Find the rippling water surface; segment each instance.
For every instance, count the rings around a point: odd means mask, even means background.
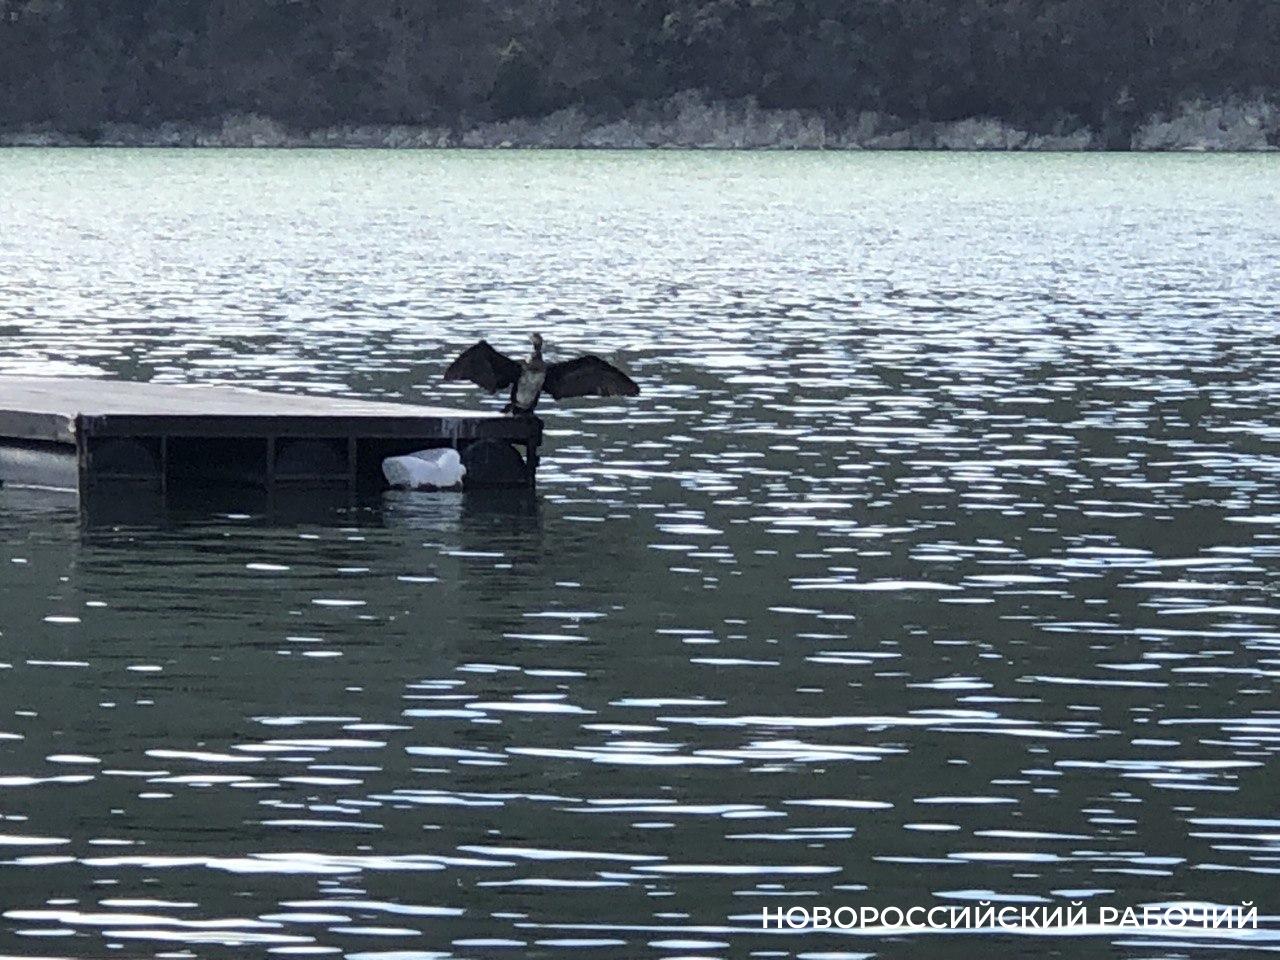
[[[0,490],[0,952],[40,956],[344,955],[369,960],[439,957],[954,957],[980,946],[971,935],[761,931],[764,906],[1257,903],[1261,929],[1003,936],[980,947],[1001,955],[1168,957],[1276,949],[1280,852],[1280,456],[1280,168],[1274,158],[8,151],[0,157],[0,372],[105,375],[484,405],[487,397],[437,381],[450,354],[481,335],[515,351],[536,328],[562,353],[591,349],[624,363],[645,390],[636,402],[578,401],[545,409],[549,437],[536,498],[398,494],[356,509],[287,518],[234,502],[153,521],[82,522],[71,500],[31,491]]]

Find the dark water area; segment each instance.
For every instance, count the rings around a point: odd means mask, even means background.
[[[555,357],[589,349],[623,363],[644,389],[638,400],[551,403],[537,496],[392,494],[372,503],[282,511],[247,502],[82,518],[73,499],[43,491],[0,489],[0,955],[44,957],[177,956],[805,958],[1005,956],[1178,957],[1277,949],[1280,708],[1280,416],[1280,175],[1273,157],[411,154],[8,151],[0,161],[0,371],[224,383],[482,407],[487,397],[437,380],[452,353],[481,335],[513,351],[540,329]],[[1256,904],[1259,929],[1086,931],[1048,935],[761,930],[764,907],[1097,905]]]

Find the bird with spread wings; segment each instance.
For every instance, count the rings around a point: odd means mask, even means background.
[[[482,340],[466,350],[449,366],[444,375],[445,381],[470,381],[491,393],[510,387],[510,400],[503,412],[515,415],[531,415],[544,389],[556,400],[584,396],[637,396],[640,388],[626,373],[596,356],[586,355],[556,363],[546,363],[542,356],[543,338],[536,332],[532,337],[533,348],[530,356],[523,360],[512,359]]]

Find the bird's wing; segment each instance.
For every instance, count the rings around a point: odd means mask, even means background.
[[[510,386],[519,379],[522,369],[518,362],[502,354],[485,341],[481,340],[458,356],[444,373],[445,381],[469,380],[491,393]]]
[[[547,367],[544,388],[555,399],[583,396],[635,396],[639,394],[639,387],[628,375],[616,367],[595,356],[587,355],[572,360],[551,364]]]

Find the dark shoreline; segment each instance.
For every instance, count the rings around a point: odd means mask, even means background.
[[[1260,152],[1280,150],[1280,105],[1263,98],[1185,102],[1175,113],[1152,115],[1126,131],[1105,133],[1088,127],[1060,125],[1053,132],[1032,132],[995,118],[974,118],[949,122],[910,122],[885,114],[864,112],[854,117],[836,117],[808,111],[762,109],[752,101],[711,101],[691,92],[656,104],[641,105],[615,118],[596,117],[572,107],[542,117],[445,126],[356,125],[300,130],[259,115],[232,114],[215,123],[105,124],[88,134],[47,127],[0,131],[0,147],[113,147],[435,149],[625,149],[1021,151]]]

